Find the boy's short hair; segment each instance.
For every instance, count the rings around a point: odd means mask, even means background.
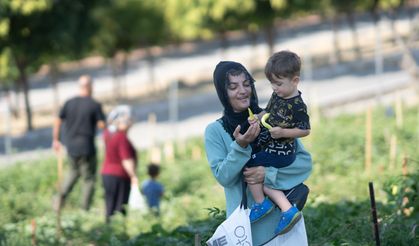
[[[292,78],[295,76],[300,76],[301,63],[301,59],[296,53],[289,51],[284,50],[275,53],[270,57],[265,67],[265,74],[269,81],[273,81],[273,74],[277,77],[281,77]]]
[[[152,163],[151,162],[148,166],[148,173],[151,177],[155,177],[158,176],[158,175],[160,171],[160,166],[156,164]]]

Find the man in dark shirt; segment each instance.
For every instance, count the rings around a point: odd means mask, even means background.
[[[92,80],[90,76],[84,75],[79,78],[79,95],[66,101],[54,123],[53,132],[53,138],[52,147],[58,154],[61,150],[60,131],[63,124],[63,132],[69,160],[69,171],[65,178],[63,183],[60,188],[59,194],[54,204],[54,208],[57,210],[61,209],[67,196],[71,191],[80,176],[82,176],[84,182],[83,189],[82,209],[88,210],[90,207],[94,191],[95,180],[96,176],[97,164],[95,142],[94,143],[97,127],[104,129],[105,125],[105,118],[101,104],[96,101],[92,98]]]

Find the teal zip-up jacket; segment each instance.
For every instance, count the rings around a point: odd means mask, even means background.
[[[250,158],[252,149],[250,145],[245,148],[238,145],[225,130],[219,120],[209,124],[205,131],[205,146],[207,158],[214,176],[219,184],[223,186],[225,192],[227,217],[238,207],[242,199],[242,171],[245,165]],[[289,166],[279,169],[272,167],[266,167],[264,184],[269,187],[282,190],[286,190],[290,189],[306,180],[310,174],[312,169],[312,163],[310,154],[304,148],[300,140],[297,138],[296,156],[296,160]],[[257,222],[252,224],[252,236],[254,245],[261,245],[274,237],[274,231],[279,221],[280,215],[280,211],[277,207],[275,210]],[[251,194],[248,190],[248,207],[255,202]]]

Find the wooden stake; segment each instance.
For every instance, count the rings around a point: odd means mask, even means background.
[[[318,94],[316,88],[313,88],[310,92],[311,106],[310,109],[310,121],[312,129],[316,128],[320,121],[320,110],[318,96],[317,96]]]
[[[366,123],[365,142],[365,170],[369,175],[371,170],[372,156],[372,112],[371,107],[368,107],[367,111],[366,112]]]
[[[313,135],[315,130],[319,124],[320,118],[320,110],[318,100],[317,92],[316,88],[312,88],[309,92],[310,92],[310,104],[309,111],[310,117],[311,131],[310,135],[306,138],[307,143],[307,147],[310,149],[312,147],[313,141]]]
[[[396,160],[397,150],[397,139],[396,135],[392,135],[390,141],[389,159],[389,168],[392,170],[394,170]]]
[[[149,114],[148,115],[148,123],[151,127],[151,131],[149,132],[154,133],[155,129],[154,130],[157,121],[157,117],[155,113],[151,113]],[[154,147],[155,142],[154,135],[152,134],[150,143],[151,142],[150,146],[153,147]]]
[[[57,153],[57,188],[58,192],[60,192],[61,182],[62,184],[63,170],[63,160],[62,151],[60,148]]]
[[[409,203],[409,198],[406,196],[404,196],[402,200],[402,206],[404,207],[403,212],[406,216],[410,215],[411,212],[409,208],[407,208],[407,204]],[[408,162],[408,158],[404,153],[403,157],[402,170],[402,174],[403,176],[407,176],[408,174],[408,168],[407,166]],[[405,192],[407,192],[408,188],[406,187],[404,191]]]
[[[371,205],[371,210],[373,226],[375,242],[376,242],[376,246],[380,246],[379,231],[377,218],[377,214],[375,201],[375,197],[373,183],[371,182],[369,182],[369,190]]]
[[[36,223],[35,219],[32,219],[31,223],[31,227],[32,241],[32,245],[36,245]]]
[[[398,129],[402,129],[403,125],[403,108],[401,99],[399,93],[397,93],[396,100],[396,125]]]
[[[59,209],[58,207],[56,219],[57,229],[56,234],[57,232],[57,238],[60,238],[62,233],[61,220],[61,206]]]
[[[61,190],[61,186],[63,174],[63,162],[62,147],[58,150],[57,155],[57,184],[58,198],[56,199],[60,199]],[[56,221],[57,227],[57,237],[59,238],[61,235],[62,230],[61,225],[61,201],[56,201],[60,204],[58,204]]]
[[[166,143],[165,141],[164,148],[164,154],[165,160],[170,162],[173,161],[174,161],[175,157],[173,143],[169,141],[167,141]]]
[[[403,155],[402,171],[402,175],[405,176],[409,175],[408,174],[408,170],[407,166],[408,162],[408,159],[406,155]]]
[[[202,153],[201,149],[197,146],[193,146],[192,150],[192,154],[191,159],[194,160],[198,160],[202,157]]]
[[[201,239],[199,234],[195,234],[194,243],[195,246],[200,246],[201,244]]]
[[[153,162],[153,158],[156,156],[153,156],[156,142],[155,139],[155,135],[157,118],[155,113],[152,113],[148,114],[148,124],[150,128],[149,130],[150,134],[150,143],[148,151],[148,156],[150,160],[149,161]]]
[[[151,161],[153,163],[157,163],[157,164],[161,163],[161,151],[158,147],[155,147],[151,148],[150,162]]]
[[[180,156],[185,155],[187,147],[186,144],[185,140],[181,139],[177,139],[179,140],[176,140],[176,148],[177,152]]]

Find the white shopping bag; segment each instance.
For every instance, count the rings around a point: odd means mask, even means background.
[[[250,209],[246,209],[240,204],[231,215],[221,224],[217,228],[215,232],[211,238],[206,242],[208,246],[231,245],[235,245],[252,246],[252,240],[251,227],[249,217]]]
[[[138,186],[131,186],[131,190],[130,191],[128,204],[129,208],[133,209],[134,210],[144,210],[146,207],[144,199],[140,191]]]
[[[308,245],[308,243],[305,225],[304,221],[304,217],[302,215],[302,218],[296,223],[292,229],[292,230],[285,234],[276,237],[264,245],[265,246],[296,246],[296,245],[300,246],[304,246]]]

